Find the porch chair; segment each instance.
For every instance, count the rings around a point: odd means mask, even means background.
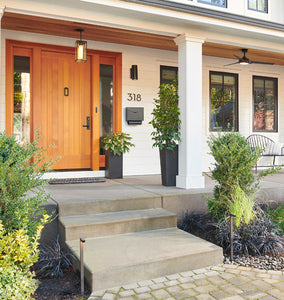
[[[262,149],[261,153],[262,157],[273,157],[273,162],[272,164],[274,168],[275,166],[275,158],[280,156],[284,156],[284,144],[282,143],[277,143],[275,142],[271,139],[265,136],[258,134],[253,134],[249,136],[246,139],[249,144],[252,150],[258,148]],[[257,167],[269,167],[272,165],[257,165],[256,163],[255,169],[257,173]]]

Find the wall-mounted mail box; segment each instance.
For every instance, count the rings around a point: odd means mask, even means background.
[[[129,125],[141,125],[143,120],[144,120],[144,108],[142,107],[126,107],[126,120]]]

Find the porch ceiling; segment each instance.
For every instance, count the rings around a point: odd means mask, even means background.
[[[177,47],[172,36],[161,35],[143,32],[103,26],[82,23],[28,15],[5,12],[2,18],[1,24],[1,28],[10,30],[21,31],[44,34],[67,37],[77,39],[79,36],[76,29],[84,29],[83,39],[89,40],[137,46],[164,50],[177,51]],[[241,47],[229,45],[205,42],[203,46],[203,55],[225,58],[236,59],[234,55],[242,56]],[[280,53],[260,50],[249,48],[247,56],[254,61],[261,61],[273,63],[279,65],[284,65],[284,53]]]

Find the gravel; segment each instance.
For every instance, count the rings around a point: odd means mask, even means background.
[[[279,270],[283,271],[284,269],[284,252],[283,252],[276,256],[269,256],[267,255],[263,256],[237,255],[233,257],[233,261],[231,262],[229,257],[225,257],[224,260],[224,264],[232,264],[246,267],[250,267],[257,268],[263,270]]]

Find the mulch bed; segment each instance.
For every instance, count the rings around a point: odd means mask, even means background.
[[[33,298],[39,300],[45,300],[47,299],[54,300],[84,300],[89,298],[91,291],[85,283],[85,295],[81,297],[81,287],[80,278],[79,274],[75,273],[72,268],[70,268],[64,272],[63,277],[57,278],[39,278],[40,283],[38,288]]]

